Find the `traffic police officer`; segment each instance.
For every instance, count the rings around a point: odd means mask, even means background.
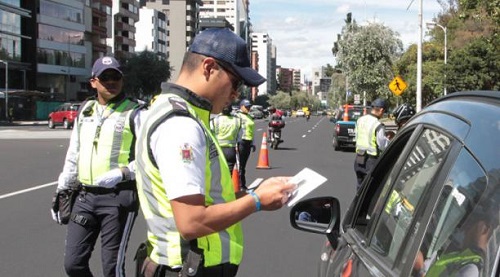
[[[237,162],[238,157],[237,148],[237,144],[239,136],[241,129],[242,121],[239,117],[231,115],[231,106],[227,106],[223,109],[222,113],[213,118],[210,122],[211,127],[221,147],[229,167],[229,171],[232,172],[234,167]]]
[[[97,92],[97,98],[83,103],[73,130],[63,169],[58,179],[57,195],[78,183],[82,186],[72,210],[71,218],[68,222],[64,260],[64,267],[68,276],[92,276],[89,266],[89,260],[99,234],[101,238],[101,251],[103,276],[124,276],[125,253],[132,227],[138,212],[137,192],[135,183],[134,160],[135,127],[141,122],[137,102],[126,98],[121,91],[123,84],[123,75],[117,60],[111,57],[102,57],[95,61],[92,70],[91,85]],[[61,224],[61,220],[57,204],[53,203],[52,214],[54,220]]]
[[[354,169],[356,173],[358,183],[357,188],[359,189],[364,178],[367,174],[374,166],[381,152],[387,147],[389,140],[385,134],[385,127],[379,120],[383,115],[387,108],[385,100],[378,98],[372,102],[372,108],[370,113],[359,118],[357,121],[355,129],[356,139],[356,156],[354,164]]]
[[[256,147],[255,146],[253,140],[254,137],[255,123],[253,119],[249,114],[249,110],[252,105],[248,99],[243,99],[240,103],[240,109],[236,115],[242,120],[242,132],[240,140],[238,143],[238,148],[240,161],[240,184],[243,190],[246,190],[246,176],[245,178],[246,170],[246,165],[250,155],[250,151],[255,152]]]
[[[139,267],[143,276],[193,276],[228,277],[235,276],[243,254],[243,237],[240,221],[256,211],[279,209],[288,199],[288,193],[296,186],[288,183],[289,177],[276,177],[265,180],[256,190],[237,199],[234,190],[227,164],[217,140],[209,127],[210,113],[218,114],[238,96],[238,89],[241,83],[256,87],[266,81],[250,65],[245,41],[226,28],[208,28],[196,36],[185,56],[176,83],[166,83],[162,85],[162,92],[148,110],[148,115],[143,124],[137,140],[137,176],[139,197],[148,228],[146,258]]]

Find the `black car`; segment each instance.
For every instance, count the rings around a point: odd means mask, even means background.
[[[300,201],[291,209],[290,218],[292,226],[303,231],[326,234],[327,240],[320,257],[319,276],[500,276],[500,209],[500,92],[459,92],[437,99],[412,118],[397,134],[378,162],[373,171],[367,175],[342,221],[339,201],[333,197],[322,197]]]

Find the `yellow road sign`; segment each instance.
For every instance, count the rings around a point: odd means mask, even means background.
[[[407,88],[407,84],[405,82],[400,76],[396,76],[389,84],[389,88],[394,94],[398,96],[402,94],[405,89]]]

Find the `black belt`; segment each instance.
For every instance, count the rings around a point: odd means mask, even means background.
[[[203,267],[201,275],[211,277],[232,277],[236,276],[238,269],[238,265],[228,263],[224,263],[219,265],[207,267]],[[176,268],[174,269],[170,267],[164,265],[160,265],[157,272],[161,272],[160,275],[163,276],[179,276],[174,273],[181,272],[181,268]],[[172,275],[173,272],[175,275]]]
[[[118,191],[125,190],[137,190],[136,183],[135,181],[125,181],[127,182],[122,182],[117,184],[114,188],[108,188],[96,186],[88,186],[82,185],[82,191],[89,193],[96,194],[103,194],[114,193]]]

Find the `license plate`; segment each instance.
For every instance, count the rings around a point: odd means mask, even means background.
[[[355,130],[353,128],[349,128],[348,130],[348,134],[351,135],[355,135]]]

